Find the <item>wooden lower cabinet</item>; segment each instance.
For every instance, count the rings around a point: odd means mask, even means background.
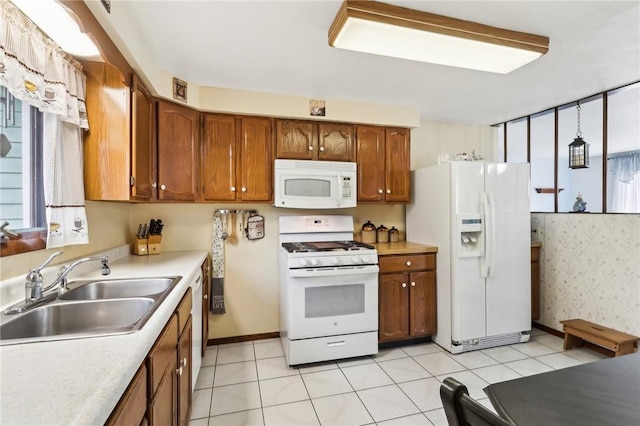
[[[140,368],[107,422],[110,425],[187,425],[189,420],[192,400],[192,331],[193,333],[191,312],[192,300],[192,292],[190,287],[157,339]]]
[[[539,257],[540,247],[531,247],[531,317],[532,321],[538,320],[540,317],[540,268]]]
[[[436,308],[436,285],[435,254],[410,254],[408,255],[384,255],[379,257],[380,268],[379,283],[379,343],[428,336],[435,333],[437,313]]]
[[[210,272],[210,260],[208,256],[201,266],[202,272],[203,282],[202,311],[202,346],[201,357],[205,356],[209,334],[209,302]],[[191,355],[195,356],[197,355],[193,354]]]

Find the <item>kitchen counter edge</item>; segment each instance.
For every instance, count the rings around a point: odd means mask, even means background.
[[[422,253],[435,253],[439,250],[437,247],[406,241],[397,241],[399,242],[376,243],[370,244],[375,247],[379,255],[394,255],[399,254]]]
[[[186,251],[182,252],[168,252],[151,256],[137,256],[131,255],[110,263],[112,273],[108,279],[159,276],[183,276],[180,281],[141,330],[134,333],[85,339],[75,339],[6,346],[0,347],[0,424],[104,424],[108,418],[169,319],[206,258],[208,251]],[[73,279],[104,278],[97,272]]]

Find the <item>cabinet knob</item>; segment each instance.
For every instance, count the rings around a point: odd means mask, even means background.
[[[402,287],[405,288],[407,287],[407,284],[406,283],[402,283]]]
[[[243,192],[247,192],[247,188],[246,187],[242,187],[241,190]]]
[[[382,189],[378,189],[378,193],[381,194],[383,193],[383,190]]]
[[[208,295],[206,293],[204,296],[203,294],[203,299],[207,300],[208,299]]]
[[[185,367],[187,366],[187,358],[185,358],[187,357],[183,358],[182,362],[182,366]],[[415,284],[414,282],[413,284]]]
[[[388,188],[386,191],[387,194],[390,194],[391,192],[390,188],[389,190]]]
[[[160,184],[160,189],[163,190],[167,189],[166,188],[166,187],[163,183],[161,186]]]
[[[412,264],[411,261],[406,261],[406,265],[409,266],[413,265]]]
[[[181,366],[176,370],[176,374],[180,376],[182,375],[183,371],[183,367]]]
[[[155,182],[152,183],[152,188],[155,188],[153,189],[157,188],[157,183]]]
[[[411,286],[414,287],[415,287],[416,283],[415,285],[415,282],[411,282]]]
[[[322,152],[324,152],[325,148],[324,147],[320,147],[319,150]]]
[[[234,186],[233,186],[229,189],[233,192],[237,191],[236,190],[236,187]]]
[[[313,146],[309,146],[308,150],[309,148],[309,151],[313,151]]]

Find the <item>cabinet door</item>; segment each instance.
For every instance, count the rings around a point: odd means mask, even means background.
[[[370,126],[356,126],[356,145],[358,201],[379,201],[384,200],[385,174],[384,175],[385,161],[385,128]]]
[[[414,272],[409,275],[409,301],[410,307],[409,334],[413,336],[430,335],[435,333],[436,329],[436,292],[435,271],[428,271],[426,272]]]
[[[283,159],[294,159],[309,160],[317,158],[316,148],[317,144],[316,135],[316,123],[306,121],[294,120],[277,120],[276,128],[276,158]]]
[[[131,121],[132,125],[131,134],[131,186],[131,198],[137,200],[150,200],[155,196],[153,185],[155,181],[155,151],[153,137],[153,104],[151,96],[145,88],[134,73],[131,97],[132,106],[131,111]]]
[[[408,304],[408,296],[409,294],[407,282],[408,274],[383,274],[379,276],[379,340],[380,342],[405,338],[408,334],[409,319]]]
[[[410,130],[402,128],[391,128],[386,130],[385,139],[385,199],[389,202],[410,202]]]
[[[229,116],[206,114],[204,118],[204,127],[202,145],[202,159],[201,163],[203,194],[204,201],[234,201],[238,192],[236,182],[236,169],[238,156],[236,126],[236,118]]]
[[[187,107],[159,100],[158,105],[158,200],[195,201],[198,197],[199,183],[197,169],[197,157],[199,153],[198,121],[199,113]]]
[[[177,383],[178,387],[177,396],[177,411],[178,425],[187,425],[189,420],[189,409],[191,405],[192,373],[191,375],[192,361],[192,317],[189,316],[187,323],[178,341],[178,345],[177,349],[178,355],[178,370]]]
[[[209,334],[208,330],[209,328],[209,300],[210,274],[209,257],[203,262],[202,267],[203,285],[202,312],[202,350],[200,356],[203,357],[205,356]],[[192,354],[192,356],[197,356],[196,354]]]
[[[321,123],[317,125],[319,138],[318,145],[318,159],[329,161],[354,161],[355,153],[355,145],[353,139],[353,126],[349,124],[333,123]]]
[[[241,123],[241,163],[240,167],[241,197],[242,201],[272,201],[273,183],[273,152],[272,129],[272,120],[268,118],[254,118],[244,117]]]
[[[145,417],[147,406],[147,371],[144,363],[134,377],[125,393],[112,413],[106,424],[109,426],[119,426],[138,425],[142,423]]]
[[[172,359],[165,370],[156,392],[149,404],[148,415],[148,420],[150,425],[176,425],[177,423],[177,376],[176,371],[177,365],[176,352],[174,351]]]

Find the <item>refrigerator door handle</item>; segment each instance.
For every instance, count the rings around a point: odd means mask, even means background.
[[[493,201],[489,193],[483,193],[481,199],[483,208],[484,218],[485,249],[485,253],[481,265],[481,276],[484,278],[491,276],[494,267],[495,247],[495,214]]]

